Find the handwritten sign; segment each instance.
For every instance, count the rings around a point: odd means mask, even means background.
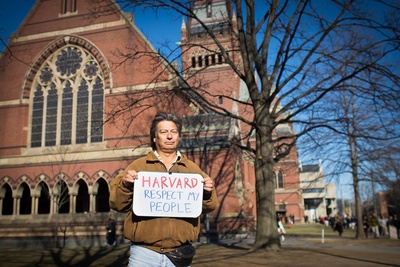
[[[133,211],[136,215],[141,216],[170,217],[189,217],[194,218],[199,216],[202,211],[203,187],[203,178],[200,174],[188,173],[147,172],[142,171],[138,173],[138,178],[134,183],[133,206]]]

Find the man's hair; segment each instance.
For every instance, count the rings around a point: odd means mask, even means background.
[[[157,149],[155,144],[154,139],[156,136],[158,125],[160,122],[165,121],[169,121],[174,122],[177,127],[179,136],[180,138],[181,134],[182,126],[182,122],[181,118],[174,114],[169,113],[165,112],[158,112],[155,116],[152,122],[150,130],[150,143],[153,150]]]

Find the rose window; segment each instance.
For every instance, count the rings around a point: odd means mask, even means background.
[[[89,79],[90,77],[90,79],[97,74],[98,68],[97,64],[93,63],[95,62],[91,62],[87,64],[85,70],[84,68],[84,72]]]
[[[46,68],[41,71],[40,80],[43,84],[45,84],[49,83],[52,79],[53,75],[51,69],[47,68]]]
[[[63,76],[67,76],[67,77],[71,75],[76,74],[77,70],[81,67],[82,60],[82,56],[80,51],[76,48],[72,47],[68,47],[67,49],[62,50],[60,54],[57,58],[56,67],[57,65],[57,71]]]

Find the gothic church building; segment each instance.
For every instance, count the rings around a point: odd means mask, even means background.
[[[158,110],[166,110],[182,116],[184,124],[180,150],[195,162],[215,180],[220,202],[216,211],[207,218],[219,231],[219,235],[234,230],[247,230],[254,226],[256,211],[254,168],[252,156],[231,144],[238,137],[243,126],[236,121],[211,113],[194,98],[180,90],[183,85],[174,68],[179,65],[156,56],[157,51],[136,26],[132,14],[124,12],[113,0],[55,0],[49,1],[37,0],[0,55],[0,121],[3,126],[0,135],[0,243],[24,242],[28,239],[45,244],[54,233],[63,237],[63,242],[96,245],[104,244],[106,227],[109,217],[117,221],[117,232],[122,243],[121,228],[125,215],[111,211],[108,202],[110,181],[132,161],[147,154],[149,150],[149,130],[151,119]],[[182,71],[190,86],[207,89],[221,95],[228,95],[242,101],[249,101],[245,85],[224,62],[216,47],[204,34],[200,25],[186,17],[181,27]],[[300,222],[304,214],[303,201],[299,187],[299,168],[297,151],[295,146],[290,155],[276,165],[276,211],[293,216]],[[229,0],[193,1],[193,11],[208,25],[215,24],[221,43],[228,49],[238,44],[233,37],[234,23],[220,23],[235,20]],[[232,102],[217,97],[215,103],[242,116],[244,111]],[[293,132],[293,126],[279,128],[282,134]],[[232,52],[231,58],[240,64],[240,55]]]

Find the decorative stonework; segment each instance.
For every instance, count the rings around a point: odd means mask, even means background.
[[[41,54],[36,60],[27,76],[24,87],[23,98],[28,100],[30,97],[33,82],[36,75],[41,67],[48,58],[54,53],[61,48],[65,46],[71,45],[75,45],[83,48],[89,51],[90,54],[92,54],[99,64],[102,73],[104,78],[104,88],[109,90],[111,85],[110,76],[110,69],[106,61],[98,49],[87,40],[81,37],[68,35],[69,36],[63,36],[56,40],[44,49]],[[46,74],[49,75],[49,73]]]
[[[84,179],[85,175],[83,172],[79,172],[77,176],[78,176],[78,179]]]

